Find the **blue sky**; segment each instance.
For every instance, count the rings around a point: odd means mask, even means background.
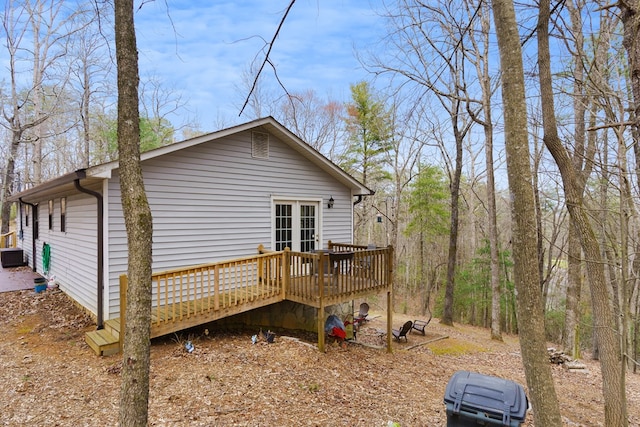
[[[189,111],[178,117],[170,117],[171,122],[181,122],[189,116],[196,118],[202,131],[210,131],[219,128],[221,118],[228,125],[249,120],[247,116],[238,117],[239,109],[246,95],[238,89],[243,86],[242,75],[264,48],[265,41],[271,40],[290,0],[222,1],[166,0],[145,3],[136,13],[136,20],[141,76],[154,75],[160,78],[163,84],[182,96]],[[271,58],[277,68],[280,79],[290,92],[312,89],[320,96],[327,96],[342,101],[348,101],[350,96],[349,85],[369,77],[356,58],[355,50],[364,50],[380,38],[384,28],[381,18],[374,12],[381,7],[381,0],[297,0],[289,14],[271,53]],[[282,90],[274,86],[268,89],[281,96]],[[265,67],[265,72],[273,77],[273,70]]]

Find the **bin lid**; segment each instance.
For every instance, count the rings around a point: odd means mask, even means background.
[[[457,371],[451,378],[446,388],[444,401],[455,414],[462,412],[482,412],[493,418],[502,419],[504,425],[510,425],[510,419],[524,420],[528,406],[527,398],[522,386],[514,381],[467,371]]]

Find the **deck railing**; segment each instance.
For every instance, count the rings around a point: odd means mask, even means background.
[[[328,241],[328,251],[339,251],[337,252],[345,251],[360,251],[378,249],[376,245],[367,245],[369,246],[361,245],[356,245],[344,243],[339,243]]]
[[[152,335],[157,336],[179,330],[181,325],[194,326],[204,320],[218,318],[237,313],[275,302],[287,299],[320,308],[368,292],[390,288],[392,247],[376,249],[344,244],[333,244],[330,251],[319,251],[312,253],[294,252],[287,249],[280,251],[266,250],[261,244],[258,248],[258,254],[233,260],[166,270],[152,274],[153,295],[152,308]],[[127,278],[123,274],[120,281],[121,291],[121,331],[124,331]]]
[[[11,231],[7,233],[5,233],[0,235],[0,248],[13,248],[17,247],[17,235],[16,231]]]
[[[157,336],[176,330],[181,323],[193,325],[200,323],[195,318],[215,317],[214,313],[243,311],[243,306],[259,306],[261,301],[275,301],[284,299],[284,284],[282,274],[283,254],[275,253],[255,255],[228,261],[178,268],[152,274],[152,330],[157,331],[151,335]],[[120,277],[120,312],[121,331],[124,331],[127,279],[126,274]]]
[[[283,293],[284,289],[281,274],[282,255],[276,253],[253,256],[227,261],[165,271],[153,275],[154,300],[153,309],[154,323],[158,325],[163,322],[181,320],[185,317],[216,311],[256,300],[265,299]]]
[[[389,258],[390,248],[372,249],[366,249],[351,251],[347,250],[319,251],[315,253],[289,252],[290,275],[286,292],[287,298],[302,302],[307,301],[317,301],[321,299],[331,300],[345,296],[372,291],[378,288],[386,288],[390,283]]]

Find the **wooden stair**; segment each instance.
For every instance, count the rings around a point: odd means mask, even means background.
[[[92,331],[85,334],[85,341],[93,350],[98,356],[107,356],[116,354],[120,352],[119,334],[120,326],[119,319],[110,319],[105,322],[104,329]]]

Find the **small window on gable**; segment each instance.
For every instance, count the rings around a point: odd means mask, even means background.
[[[62,232],[66,232],[66,197],[65,199],[64,197],[60,199],[60,223],[61,223],[60,227],[60,231]]]
[[[54,202],[53,200],[49,200],[48,203],[48,229],[51,230],[53,229],[53,216],[54,206]]]
[[[269,134],[262,132],[252,132],[252,158],[269,159]]]

